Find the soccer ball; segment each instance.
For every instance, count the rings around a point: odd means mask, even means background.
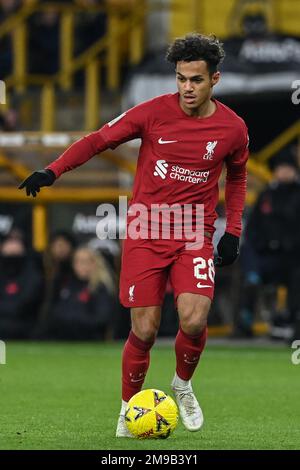
[[[151,438],[167,438],[176,427],[178,422],[178,409],[173,399],[162,391],[154,389],[147,389],[135,394],[128,402],[125,415],[125,421],[128,428],[132,435],[140,439]]]

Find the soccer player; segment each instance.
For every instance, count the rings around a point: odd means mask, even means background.
[[[122,404],[116,432],[116,437],[131,437],[125,425],[125,411],[128,400],[141,389],[149,366],[150,350],[153,345],[159,328],[163,298],[168,277],[172,284],[180,322],[180,327],[175,341],[176,371],[171,384],[184,426],[190,431],[198,431],[203,423],[203,414],[192,389],[191,380],[205,345],[207,333],[207,318],[214,292],[214,270],[212,237],[214,232],[215,210],[218,200],[218,182],[224,162],[227,168],[225,195],[226,211],[226,230],[217,247],[218,252],[217,265],[224,266],[233,263],[238,256],[242,214],[246,190],[246,163],[248,155],[248,138],[246,124],[233,111],[212,97],[213,86],[221,79],[218,64],[225,58],[222,44],[213,36],[190,34],[184,38],[175,40],[168,50],[166,59],[175,65],[178,93],[162,95],[134,107],[98,130],[86,136],[71,146],[56,160],[45,169],[35,172],[21,184],[19,188],[26,188],[27,195],[35,196],[42,186],[49,186],[63,173],[83,164],[96,154],[108,148],[113,149],[122,143],[137,138],[142,138],[132,198],[128,212],[128,220],[132,217],[130,209],[134,203],[144,204],[148,209],[154,204],[204,204],[204,242],[202,247],[187,250],[186,239],[168,240],[156,237],[135,239],[127,238],[124,242],[120,283],[120,299],[124,306],[131,308],[131,320],[132,328],[124,348],[122,363]]]

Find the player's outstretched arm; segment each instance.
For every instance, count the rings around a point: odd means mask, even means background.
[[[76,142],[66,149],[64,153],[55,160],[46,168],[33,173],[20,184],[19,189],[26,188],[26,195],[36,197],[36,195],[40,190],[41,187],[52,185],[58,177],[67,171],[69,171],[83,164],[95,155],[97,152],[107,148],[107,146],[99,134],[99,137],[95,131],[95,133],[84,137]],[[91,145],[91,141],[95,146],[95,147]]]
[[[148,104],[154,100],[150,100],[150,102],[143,103],[122,114],[102,127],[102,128],[87,135],[77,141],[65,150],[60,156],[44,169],[35,172],[23,181],[18,189],[26,188],[27,195],[35,197],[41,187],[52,185],[56,179],[66,172],[74,169],[83,164],[96,155],[109,148],[114,149],[120,144],[142,136],[142,131],[146,125],[146,119],[152,107]]]
[[[35,171],[29,176],[20,184],[18,188],[21,189],[25,188],[27,196],[32,195],[34,198],[39,191],[40,193],[40,188],[46,186],[51,186],[56,179],[54,172],[49,169],[42,169],[44,170]]]

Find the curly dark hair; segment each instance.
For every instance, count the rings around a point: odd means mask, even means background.
[[[207,36],[196,33],[191,33],[182,38],[177,38],[169,47],[166,54],[166,60],[176,65],[178,61],[184,61],[188,62],[193,61],[202,60],[206,62],[208,67],[209,73],[212,74],[217,71],[218,64],[222,62],[225,56],[223,45],[214,35]]]

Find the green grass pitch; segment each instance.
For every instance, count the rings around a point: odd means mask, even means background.
[[[180,424],[172,436],[166,440],[115,439],[114,435],[120,404],[120,372],[121,344],[7,343],[7,365],[0,365],[1,410],[0,415],[0,449],[82,449],[121,450],[130,449],[157,450],[176,449],[180,450],[223,449],[300,449],[300,366],[293,365],[291,361],[292,350],[287,347],[267,347],[207,346],[193,382],[195,391],[203,408],[205,420],[204,426],[200,432],[190,433]],[[152,352],[152,360],[145,387],[161,389],[168,393],[175,365],[173,347],[165,345],[156,345]]]

